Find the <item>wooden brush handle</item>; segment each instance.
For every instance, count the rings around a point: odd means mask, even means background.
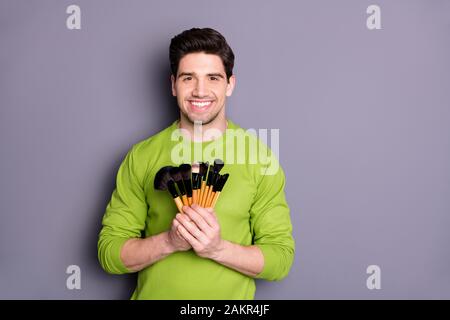
[[[206,202],[210,188],[210,186],[206,186],[206,187],[203,193],[202,197],[202,201],[201,206],[204,207],[205,207]]]
[[[201,205],[204,194],[204,191],[206,187],[206,181],[202,181],[200,190],[199,195],[199,199],[197,200],[199,200],[198,204]]]
[[[209,187],[207,186],[206,185],[205,190],[202,191],[202,199],[200,203],[200,206],[204,207],[205,199],[206,201],[206,196],[208,195],[208,191]]]
[[[213,187],[211,186],[208,192],[206,201],[205,202],[205,208],[209,207],[212,201],[212,193],[213,193],[212,191]]]
[[[183,204],[180,198],[181,197],[178,197],[174,198],[174,201],[176,205],[179,212],[182,213],[183,213],[182,206],[183,208]]]
[[[215,193],[211,204],[211,207],[214,209],[219,197],[220,193],[220,191],[219,191]]]
[[[192,203],[194,204],[198,204],[198,191],[199,190],[195,189],[193,191]]]
[[[210,192],[210,193],[206,202],[206,207],[208,207],[206,208],[211,207],[212,202],[216,192]]]
[[[182,199],[182,203],[187,206],[189,206],[189,204],[188,199],[186,195],[182,195],[181,197]]]

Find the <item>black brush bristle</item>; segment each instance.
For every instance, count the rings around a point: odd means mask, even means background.
[[[215,166],[211,165],[209,167],[208,179],[207,180],[207,185],[211,186],[213,183],[215,179],[215,175],[216,176],[214,171],[214,167]]]
[[[156,174],[154,180],[154,188],[157,190],[167,190],[168,188],[168,182],[173,179],[172,178],[170,174],[170,169],[171,171],[172,166],[165,166],[160,169]]]
[[[209,163],[207,162],[201,162],[200,165],[200,175],[203,181],[205,181],[207,176],[209,165]]]
[[[171,167],[170,170],[170,175],[175,182],[182,180],[181,172],[179,168],[180,167]]]
[[[224,162],[220,159],[215,159],[214,162],[214,171],[216,174],[219,173],[224,166]]]
[[[221,171],[224,166],[224,162],[220,159],[216,159],[214,160],[214,164],[211,169],[210,167],[210,173],[212,168],[213,175],[211,178],[211,184],[214,185],[215,185],[218,180],[220,176],[219,172]]]
[[[183,180],[187,180],[191,178],[191,165],[189,164],[181,164],[179,167],[181,175]]]
[[[189,164],[182,164],[178,167],[180,168],[180,172],[182,176],[184,187],[186,191],[186,193],[188,197],[192,197],[192,193],[191,174],[191,165]]]
[[[223,188],[225,184],[228,179],[229,175],[227,172],[226,174],[222,175],[219,180],[218,185],[219,183],[217,191],[222,191]]]
[[[172,178],[176,183],[178,187],[178,189],[181,195],[185,195],[186,193],[183,183],[182,179],[182,175],[179,167],[172,167],[170,170],[170,175]]]
[[[213,185],[213,192],[217,192],[218,190],[219,184],[220,186],[221,178],[222,177],[219,173],[218,175],[217,173],[215,181]]]

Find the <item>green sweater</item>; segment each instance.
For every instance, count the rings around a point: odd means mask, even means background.
[[[220,196],[215,208],[221,228],[221,235],[223,239],[246,246],[254,244],[260,248],[264,257],[264,269],[255,277],[268,280],[280,280],[288,274],[293,261],[295,248],[289,211],[284,192],[285,177],[281,167],[275,172],[271,172],[276,159],[268,148],[254,135],[248,133],[229,120],[226,132],[214,141],[195,143],[181,138],[173,142],[172,134],[178,131],[178,119],[172,125],[153,136],[134,145],[127,154],[118,171],[115,188],[103,218],[98,244],[98,256],[102,267],[108,272],[114,274],[123,274],[133,272],[126,268],[120,258],[121,247],[130,238],[148,237],[169,230],[177,209],[168,191],[154,190],[153,182],[156,172],[163,166],[181,164],[173,158],[179,156],[184,164],[196,161],[212,161],[216,158],[224,159],[225,165],[221,172],[231,174]],[[255,283],[253,278],[211,260],[199,257],[192,250],[174,253],[140,271],[138,275],[137,286],[131,299],[254,299]],[[263,161],[254,161],[256,152],[265,152],[271,156]],[[246,139],[245,149],[240,149],[243,144],[241,138]],[[256,142],[259,149],[255,150],[251,145]],[[267,166],[268,159],[273,162]]]

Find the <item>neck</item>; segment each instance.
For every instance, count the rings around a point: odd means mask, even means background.
[[[199,128],[195,128],[195,124],[190,121],[184,114],[180,113],[180,119],[178,127],[181,129],[184,129],[188,131],[192,140],[198,142],[204,142],[213,140],[218,138],[218,133],[223,134],[227,128],[227,124],[228,125],[224,111],[222,110],[217,116],[216,118],[207,124],[201,124],[201,133],[199,132]]]

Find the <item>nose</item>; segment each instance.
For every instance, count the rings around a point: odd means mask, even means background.
[[[193,92],[192,91],[193,96],[200,98],[206,96],[207,94],[207,89],[205,83],[202,79],[201,79],[197,81],[195,86]]]

